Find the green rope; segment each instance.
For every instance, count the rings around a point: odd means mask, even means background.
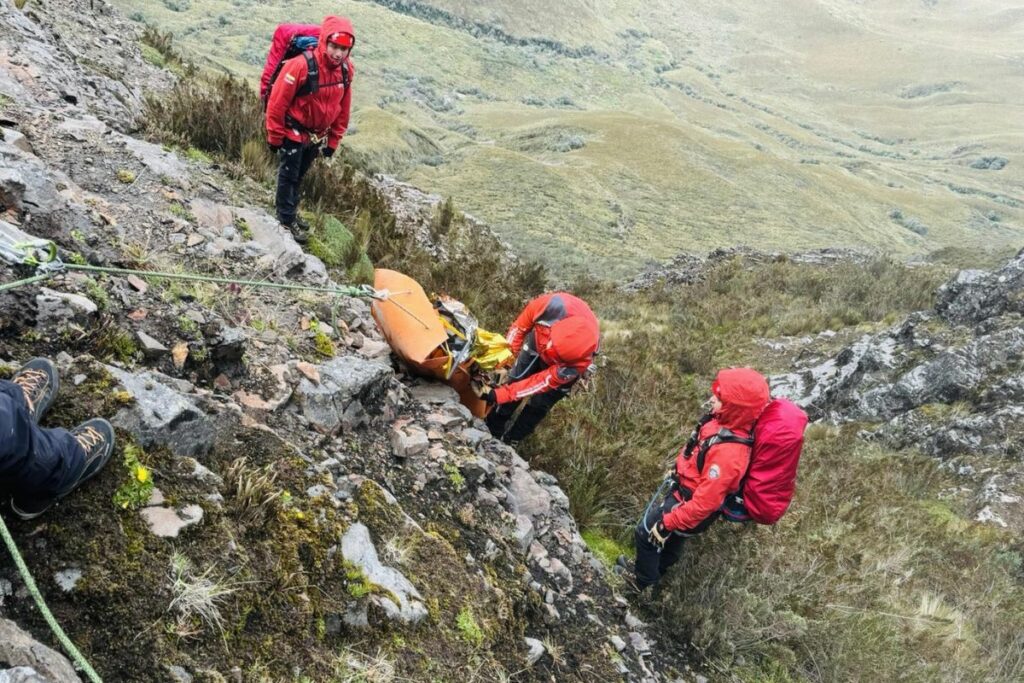
[[[62,266],[68,270],[77,270],[122,275],[133,275],[161,279],[174,279],[246,286],[274,288],[288,290],[299,290],[319,292],[348,296],[376,298],[381,295],[371,288],[355,287],[322,287],[271,282],[267,281],[242,280],[184,273],[173,273],[115,268],[95,266],[83,264],[66,263]]]
[[[60,626],[48,608],[3,519],[0,516],[0,531],[6,546],[16,565],[26,586],[47,623],[65,650],[74,661],[79,670],[85,673],[92,683],[102,683],[102,680]]]
[[[0,292],[1,292],[48,279],[52,277],[52,273],[46,273],[5,284],[0,284]]]

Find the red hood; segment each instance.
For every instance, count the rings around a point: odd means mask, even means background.
[[[355,41],[355,34],[353,26],[351,22],[348,18],[335,16],[326,16],[322,23],[319,37],[316,49],[317,56],[321,64],[329,65],[330,63],[326,55],[326,51],[327,37],[337,33],[348,33]]]
[[[712,384],[712,391],[722,403],[722,408],[715,416],[720,425],[733,430],[740,429],[749,431],[770,400],[770,393],[766,378],[751,368],[731,368],[721,370]]]
[[[551,351],[556,358],[563,363],[572,364],[590,360],[598,348],[599,340],[599,329],[596,319],[592,316],[575,315],[555,322],[550,329],[550,337]]]

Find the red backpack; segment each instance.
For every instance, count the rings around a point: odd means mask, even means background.
[[[726,497],[721,509],[726,520],[738,522],[751,521],[767,525],[775,524],[786,511],[794,494],[798,464],[802,449],[805,429],[809,419],[802,409],[787,399],[778,397],[768,404],[755,424],[752,439],[740,437],[725,429],[700,442],[697,457],[697,470],[702,471],[707,452],[714,444],[726,442],[742,443],[752,447],[750,463],[737,492]],[[695,436],[711,417],[709,414],[698,423]],[[697,438],[691,438],[692,444],[697,446]]]

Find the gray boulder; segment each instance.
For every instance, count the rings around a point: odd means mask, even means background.
[[[370,602],[380,607],[386,616],[390,619],[410,624],[418,623],[428,616],[428,612],[418,591],[407,578],[394,568],[385,566],[381,563],[367,527],[357,522],[349,528],[341,539],[341,551],[344,558],[361,569],[369,582],[383,590],[383,594],[374,593],[370,597]]]
[[[135,398],[135,403],[117,414],[112,421],[114,425],[131,432],[142,446],[163,445],[179,456],[198,456],[210,452],[215,438],[215,427],[208,415],[190,398],[179,393],[169,387],[173,379],[152,371],[134,375],[112,366],[106,366],[107,371]]]
[[[394,373],[388,365],[355,356],[343,356],[316,367],[321,381],[316,384],[304,375],[295,390],[294,396],[304,416],[320,431],[331,434],[340,428],[352,429],[369,422],[384,411],[388,388]]]
[[[34,639],[27,633],[19,628],[14,622],[0,618],[0,663],[14,667],[4,672],[0,670],[0,682],[6,674],[11,682],[27,683],[44,680],[48,683],[78,683],[80,680],[72,666],[64,656]]]

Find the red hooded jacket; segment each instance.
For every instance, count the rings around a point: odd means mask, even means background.
[[[513,352],[518,355],[527,334],[533,330],[537,353],[548,368],[518,381],[495,388],[495,400],[500,404],[523,399],[534,394],[547,392],[574,381],[584,373],[592,362],[599,345],[599,322],[589,306],[581,299],[565,292],[556,292],[543,295],[530,301],[511,326],[506,336]]]
[[[689,501],[679,492],[674,493],[680,504],[664,515],[663,522],[669,531],[693,529],[719,509],[728,494],[736,492],[747,469],[752,447],[737,443],[721,443],[711,446],[706,455],[703,472],[697,470],[699,442],[689,453],[679,452],[676,463],[676,472],[679,484],[693,493]],[[770,401],[770,394],[767,382],[761,374],[749,368],[721,369],[712,385],[712,391],[722,403],[722,407],[700,431],[700,441],[713,437],[723,426],[739,437],[749,437],[756,421]]]
[[[266,100],[271,79],[276,68],[286,53],[292,39],[296,36],[318,37],[320,33],[320,26],[311,24],[281,24],[275,30],[260,81],[260,100]]]
[[[327,146],[333,150],[337,147],[348,126],[350,112],[351,88],[343,88],[343,67],[333,65],[326,55],[326,37],[335,33],[346,33],[355,37],[351,22],[344,17],[327,16],[320,29],[320,37],[314,54],[319,70],[319,90],[315,93],[296,98],[296,91],[305,83],[308,72],[305,56],[301,55],[286,61],[272,87],[266,110],[267,143],[277,146],[286,138],[302,144],[310,140],[309,130],[327,139]],[[350,81],[354,76],[354,66],[350,58],[345,57]],[[286,125],[286,117],[290,117],[300,124],[303,129]]]

